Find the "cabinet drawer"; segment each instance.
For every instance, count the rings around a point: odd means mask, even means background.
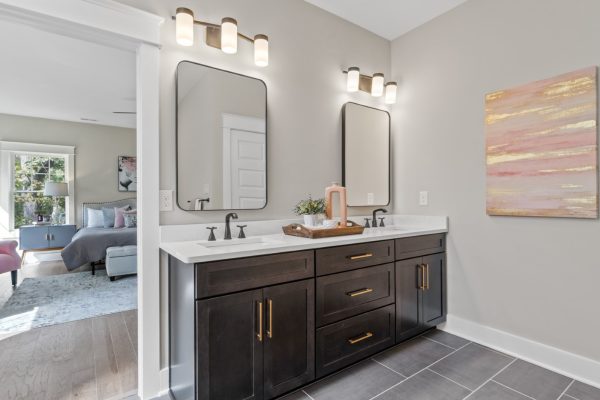
[[[394,344],[395,330],[395,319],[394,304],[379,309],[318,329],[316,335],[317,349],[316,362],[317,379],[387,348]]]
[[[245,290],[314,277],[314,251],[305,251],[247,258],[196,264],[196,298],[202,298]]]
[[[317,278],[316,285],[316,317],[318,326],[329,324],[361,313],[394,303],[395,284],[394,273],[394,264],[387,264],[379,266],[371,267]]]
[[[445,251],[445,234],[433,234],[435,235],[430,235],[411,237],[399,239],[396,239],[395,244],[395,250],[396,260],[400,260],[417,257],[425,255],[443,252]]]
[[[364,243],[316,250],[316,265],[317,275],[324,275],[351,270],[381,264],[392,262],[394,259],[394,241],[382,241],[378,242]]]

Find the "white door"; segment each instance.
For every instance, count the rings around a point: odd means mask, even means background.
[[[227,114],[223,114],[223,130],[224,134],[223,145],[223,168],[224,172],[223,187],[223,201],[225,209],[253,209],[265,207],[266,201],[266,146],[265,123],[263,119]]]

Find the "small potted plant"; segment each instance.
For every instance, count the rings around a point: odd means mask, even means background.
[[[298,202],[293,211],[297,215],[302,215],[304,219],[304,226],[314,227],[318,226],[318,219],[319,215],[324,214],[326,207],[326,203],[324,198],[318,199],[314,199],[309,195],[308,199],[302,200]]]

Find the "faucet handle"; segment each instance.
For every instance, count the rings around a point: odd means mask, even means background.
[[[365,222],[364,228],[365,226],[365,228],[369,228],[371,227],[370,224],[370,219],[368,218],[364,218]]]
[[[380,221],[379,227],[384,227],[385,225],[384,226],[384,221],[385,217],[380,217],[378,218]]]
[[[238,237],[239,239],[243,239],[246,238],[244,231],[244,227],[245,228],[248,226],[246,225],[237,225],[238,229],[239,227],[240,229]]]
[[[208,241],[216,241],[216,236],[215,238],[214,230],[218,228],[216,227],[207,227],[206,229],[210,230],[210,232],[209,236]]]

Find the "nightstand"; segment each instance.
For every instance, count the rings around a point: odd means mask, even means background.
[[[19,242],[20,248],[23,252],[22,258],[24,261],[27,251],[43,251],[58,250],[63,248],[71,242],[72,238],[76,232],[76,225],[28,225],[19,227]]]

